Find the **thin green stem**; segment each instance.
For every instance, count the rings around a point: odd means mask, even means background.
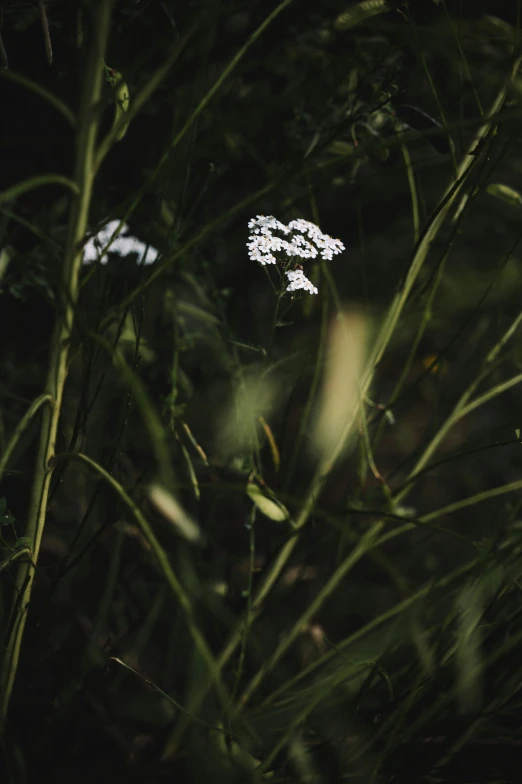
[[[16,445],[25,431],[30,422],[39,410],[44,404],[53,402],[50,394],[43,394],[38,397],[31,405],[20,421],[17,425],[13,434],[0,459],[0,481],[10,457]]]
[[[0,72],[0,77],[13,82],[31,91],[39,96],[60,113],[67,121],[73,129],[76,129],[77,123],[77,119],[74,113],[66,103],[36,82],[35,82],[23,75],[9,70],[2,69]]]
[[[151,526],[137,505],[118,481],[101,466],[89,457],[80,453],[59,454],[55,459],[56,461],[66,459],[78,460],[93,468],[117,494],[133,515],[141,531],[152,549],[161,571],[174,596],[178,600],[186,618],[195,646],[208,668],[212,683],[214,681],[224,707],[228,705],[228,698],[219,676],[219,671],[212,653],[198,627],[190,599],[177,577],[170,563],[169,557],[157,538]]]
[[[378,520],[362,538],[345,560],[341,563],[332,576],[304,612],[295,623],[290,631],[283,638],[270,658],[264,663],[250,682],[239,699],[236,711],[240,711],[250,699],[266,675],[277,663],[288,649],[294,642],[302,631],[303,627],[307,625],[327,599],[334,591],[347,574],[364,555],[374,543],[385,523]]]
[[[344,651],[380,627],[403,613],[413,605],[433,591],[447,586],[463,576],[476,567],[479,558],[476,558],[434,583],[428,583],[413,594],[370,621],[364,626],[336,645],[335,649],[330,650],[321,657],[309,665],[293,678],[288,680],[280,687],[272,692],[266,700],[261,704],[262,709],[272,705],[285,693],[292,689],[318,669],[323,667]],[[378,548],[395,536],[408,531],[413,527],[409,524],[384,535],[375,541],[373,548]]]
[[[442,105],[425,56],[423,48],[419,39],[415,22],[409,13],[408,6],[405,6],[406,14],[416,42],[418,55],[420,59],[438,109],[441,120],[444,127],[446,130],[448,125]],[[454,168],[457,173],[458,170],[457,163],[453,146],[450,141],[451,156]]]
[[[116,140],[123,127],[131,122],[134,117],[139,113],[167,75],[181,54],[198,27],[198,22],[189,29],[189,30],[175,45],[172,51],[163,64],[159,67],[139,93],[130,101],[130,108],[120,120],[111,130],[99,145],[96,155],[94,167],[97,172]]]
[[[499,496],[518,491],[522,489],[522,480],[518,480],[476,494],[435,510],[423,516],[419,519],[419,523],[427,523],[434,519],[438,519],[449,514]]]
[[[24,556],[31,557],[31,550],[27,547],[22,547],[9,554],[9,556],[0,562],[0,572],[2,571],[15,561]]]
[[[510,379],[495,386],[480,396],[469,402],[473,394],[483,379],[491,371],[493,363],[501,349],[512,336],[522,320],[522,310],[511,324],[504,334],[487,355],[484,365],[481,371],[461,396],[451,413],[432,439],[406,479],[403,488],[394,496],[396,503],[400,503],[410,491],[413,486],[412,477],[419,474],[429,461],[453,426],[461,419],[483,404],[496,397],[522,381],[522,374],[518,374]]]
[[[229,736],[234,734],[220,727],[212,725],[200,718],[191,714],[179,703],[173,699],[170,695],[165,692],[156,684],[144,676],[139,672],[117,657],[111,657],[111,659],[133,673],[145,683],[152,688],[175,706],[177,710],[181,711],[189,717],[191,721],[198,723],[216,732]]]
[[[293,2],[293,0],[283,0],[266,18],[253,33],[248,40],[232,59],[211,88],[201,100],[178,133],[172,141],[168,149],[164,152],[153,173],[150,178],[154,180],[167,162],[173,149],[175,149],[181,140],[212,99],[222,86],[225,81],[257,39],[262,35],[265,30],[285,8]]]
[[[247,605],[244,630],[242,639],[238,665],[231,700],[231,705],[234,703],[238,687],[242,676],[248,638],[252,622],[252,601],[253,579],[255,564],[255,524],[256,508],[253,504],[250,519],[250,535],[249,558],[248,587],[247,588],[248,593],[247,600]]]
[[[62,185],[70,191],[76,196],[80,196],[80,189],[78,183],[62,175],[54,174],[47,174],[29,178],[11,187],[4,191],[0,192],[0,204],[12,201],[23,194],[36,188],[48,185]]]
[[[404,159],[411,196],[412,206],[413,235],[415,244],[419,242],[420,232],[419,203],[414,171],[410,155],[407,147],[403,142],[401,145],[401,151]]]
[[[102,63],[108,39],[113,0],[106,0],[97,4],[92,13],[92,36],[86,57],[85,76],[80,106],[76,147],[74,181],[61,177],[33,178],[18,187],[46,184],[57,182],[67,185],[74,195],[71,200],[68,235],[62,272],[62,287],[63,301],[58,309],[52,341],[45,392],[51,403],[44,410],[40,435],[40,440],[25,534],[30,543],[32,559],[19,565],[16,578],[14,605],[0,671],[0,731],[4,728],[17,669],[35,572],[45,521],[51,474],[50,461],[54,455],[58,425],[67,373],[67,364],[78,291],[78,282],[82,261],[81,243],[86,230],[93,185],[93,167],[99,114],[96,109],[101,96],[102,82]],[[13,198],[4,192],[0,199]]]
[[[165,429],[158,414],[150,400],[144,384],[139,377],[128,364],[122,352],[117,346],[113,346],[106,338],[96,333],[89,333],[90,337],[101,345],[112,357],[115,365],[131,389],[133,399],[141,414],[145,425],[150,437],[153,448],[162,477],[163,482],[168,485],[173,484],[174,480],[174,473],[166,438],[168,434]]]

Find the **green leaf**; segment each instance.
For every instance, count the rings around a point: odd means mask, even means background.
[[[327,151],[333,154],[341,156],[349,156],[354,154],[354,144],[340,140],[333,141],[328,147]]]
[[[129,90],[126,82],[125,82],[121,73],[104,65],[107,82],[110,84],[114,94],[114,104],[115,108],[113,125],[113,129],[118,129],[115,137],[118,142],[125,136],[129,123],[124,121],[129,110],[130,104]]]
[[[362,0],[364,1],[338,16],[334,24],[335,28],[339,30],[345,30],[350,28],[365,21],[373,16],[391,10],[386,0]]]
[[[251,482],[247,486],[247,493],[253,502],[265,516],[277,522],[282,522],[290,519],[290,515],[285,506],[278,501],[267,496],[259,486]]]
[[[522,197],[519,192],[506,185],[499,183],[493,183],[487,186],[486,191],[488,194],[512,206],[519,207],[522,203]]]

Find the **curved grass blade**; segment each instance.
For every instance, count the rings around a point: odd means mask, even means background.
[[[391,10],[386,0],[362,0],[364,1],[338,16],[334,24],[335,28],[339,30],[345,30],[363,22],[374,16]]]
[[[40,97],[59,112],[65,118],[72,128],[76,128],[77,123],[75,114],[69,106],[61,99],[37,83],[23,75],[6,70],[0,70],[0,76],[9,80],[31,91]],[[7,68],[6,64],[4,67]]]

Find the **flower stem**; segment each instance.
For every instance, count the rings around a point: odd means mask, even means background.
[[[94,162],[99,119],[98,107],[101,96],[103,72],[102,64],[108,38],[113,0],[103,0],[95,5],[92,16],[92,34],[85,65],[84,82],[79,113],[74,180],[75,189],[70,206],[69,227],[63,269],[61,302],[57,307],[56,319],[53,333],[44,395],[49,396],[50,404],[44,407],[38,452],[25,534],[30,543],[31,558],[20,562],[15,583],[15,598],[4,646],[4,650],[0,671],[0,732],[4,728],[17,669],[45,520],[52,469],[50,463],[55,451],[56,437],[67,373],[67,364],[79,287],[78,283],[82,260],[82,241],[86,231],[94,179]]]

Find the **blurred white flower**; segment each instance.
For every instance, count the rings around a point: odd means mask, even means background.
[[[159,254],[157,249],[147,245],[136,238],[131,236],[125,236],[130,229],[127,225],[123,224],[118,236],[114,239],[110,246],[109,251],[124,257],[130,254],[136,254],[138,258],[138,263],[148,265],[155,262]],[[94,237],[90,238],[84,247],[83,264],[93,263],[99,259],[101,264],[106,264],[108,261],[107,253],[102,254],[104,248],[109,242],[111,237],[120,224],[120,220],[114,220],[108,222]]]
[[[288,261],[273,254],[283,254],[287,257],[303,260],[316,258],[319,254],[324,260],[331,260],[333,256],[342,252],[345,248],[342,242],[322,233],[318,226],[303,219],[292,220],[287,226],[272,216],[258,215],[249,221],[250,236],[247,243],[248,252],[251,259],[263,265],[280,263],[283,267],[288,265]],[[295,268],[285,272],[290,282],[286,290],[290,292],[302,289],[312,294],[317,294],[318,290],[306,277],[301,269]],[[275,230],[286,236],[290,235],[288,240],[273,234]]]

